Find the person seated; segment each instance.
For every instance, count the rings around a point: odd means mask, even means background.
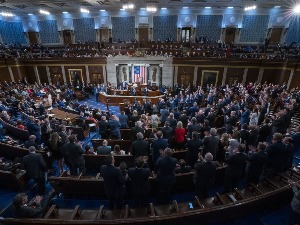
[[[21,120],[17,120],[16,127],[22,130],[25,130],[25,126],[24,126],[22,121]]]
[[[174,171],[176,173],[174,174],[185,173],[191,172],[192,169],[191,166],[187,166],[186,163],[187,162],[183,159],[180,159],[178,164]]]
[[[15,196],[13,200],[12,207],[12,217],[15,218],[41,218],[46,211],[47,207],[49,206],[52,199],[57,193],[55,191],[51,191],[48,195],[43,198],[42,196],[37,196],[33,198],[29,203],[28,200],[28,196],[24,193],[20,193]]]
[[[111,152],[112,155],[125,155],[125,151],[123,149],[122,151],[120,147],[117,143],[114,147],[114,150],[112,151]]]
[[[85,150],[85,154],[94,155],[96,155],[96,152],[95,152],[93,147],[91,147],[88,145],[86,145],[84,149]]]
[[[107,146],[108,144],[107,140],[104,140],[101,147],[100,145],[97,149],[97,155],[109,155],[111,152],[111,146]]]

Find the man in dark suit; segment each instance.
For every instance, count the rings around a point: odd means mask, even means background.
[[[238,187],[238,183],[242,173],[245,167],[247,157],[245,153],[244,155],[245,147],[241,145],[239,145],[236,152],[235,152],[225,160],[225,163],[227,163],[227,168],[225,174],[224,190],[222,192],[227,193]]]
[[[172,155],[172,150],[168,148],[165,149],[165,150],[161,152],[161,156],[157,161],[157,168],[158,170],[157,175],[157,179],[159,186],[159,203],[162,204],[167,204],[169,201],[169,197],[171,193],[172,188],[175,182],[175,174],[174,169],[175,171],[177,161],[175,158],[171,157]]]
[[[215,162],[213,162],[213,155],[210,153],[206,153],[204,158],[204,160],[200,153],[199,158],[194,167],[195,171],[196,171],[194,179],[195,187],[195,194],[200,198],[204,198],[208,197],[208,191],[213,185],[217,166]]]
[[[248,185],[251,183],[257,184],[259,183],[259,179],[262,173],[263,169],[268,157],[265,151],[266,147],[266,145],[262,143],[259,143],[256,151],[256,146],[249,146],[249,151],[247,159],[246,172],[246,184]]]
[[[186,154],[187,165],[194,166],[197,160],[198,154],[200,151],[200,147],[202,146],[202,142],[199,138],[198,132],[197,131],[193,131],[192,134],[192,139],[187,141],[187,142],[185,146],[187,149],[187,156]]]
[[[42,143],[44,143],[45,145],[49,145],[48,144],[50,137],[50,133],[52,132],[52,128],[50,127],[50,123],[48,118],[46,118],[45,120],[44,118],[44,122],[41,126],[41,135]]]
[[[146,205],[146,199],[150,190],[149,175],[150,177],[150,169],[148,168],[144,168],[145,161],[144,160],[142,156],[140,156],[135,159],[135,167],[129,168],[128,173],[128,175],[131,181],[131,193],[134,197],[135,201],[135,207],[145,207]]]
[[[168,147],[168,140],[163,138],[163,135],[161,131],[157,131],[156,134],[157,139],[152,141],[151,147],[152,149],[152,155],[153,165],[155,166],[157,161],[160,156],[160,151],[163,150]]]
[[[29,138],[29,140],[25,142],[24,147],[28,149],[29,147],[34,146],[36,150],[37,149],[39,148],[39,147],[37,143],[35,142],[36,138],[36,136],[34,135],[30,135]]]
[[[106,165],[103,165],[100,170],[100,173],[104,180],[104,183],[106,194],[109,200],[109,209],[119,209],[122,207],[123,201],[123,196],[125,192],[125,180],[119,168],[114,166],[114,157],[111,155],[107,155],[105,159],[105,161]]]
[[[275,133],[273,136],[272,144],[267,147],[266,152],[268,156],[268,158],[264,168],[263,174],[263,178],[268,178],[273,176],[281,172],[283,168],[285,162],[286,154],[286,145],[282,142],[283,138],[283,135],[279,133]]]
[[[132,145],[132,155],[136,158],[141,156],[146,157],[148,158],[150,154],[150,145],[148,141],[144,140],[144,135],[140,132],[138,132],[137,135],[137,139]]]
[[[121,138],[120,129],[121,125],[119,121],[119,118],[117,116],[113,115],[112,114],[111,118],[108,123],[110,128],[110,134],[112,139],[119,139]]]
[[[210,130],[210,134],[205,137],[204,137],[203,141],[203,145],[202,156],[206,156],[204,155],[209,152],[214,156],[215,159],[217,151],[219,142],[219,138],[216,136],[217,132],[218,131],[214,128],[211,128]]]
[[[37,144],[41,144],[41,131],[40,122],[39,120],[35,120],[35,118],[34,117],[30,117],[27,123],[26,124],[27,129],[30,135],[35,135],[36,137],[36,142]]]
[[[263,124],[258,130],[258,135],[257,140],[258,144],[260,142],[264,142],[268,141],[268,138],[271,134],[271,127],[269,126],[270,120],[269,118],[266,118],[263,123]]]
[[[97,149],[97,155],[107,155],[111,154],[111,146],[107,146],[108,144],[107,140],[103,140],[102,145],[103,146],[99,146]]]
[[[164,138],[166,138],[167,139],[169,144],[171,145],[172,143],[172,139],[174,131],[175,130],[171,127],[170,126],[169,122],[167,120],[164,125],[165,126],[161,128],[161,130],[163,134]]]
[[[79,172],[84,173],[85,171],[85,162],[83,156],[82,156],[85,152],[79,144],[75,143],[77,140],[76,136],[72,134],[72,135],[69,136],[69,143],[65,144],[63,147],[63,152],[64,158],[69,165],[70,167],[70,171],[71,175],[77,175],[79,168]]]
[[[188,138],[192,138],[192,134],[195,130],[198,134],[199,133],[201,128],[199,124],[198,125],[197,120],[194,116],[191,120],[191,124],[190,124],[187,126]]]
[[[177,125],[177,121],[174,117],[174,114],[172,113],[170,113],[168,118],[167,118],[166,122],[169,122],[171,128],[172,127],[174,131]]]
[[[14,197],[12,207],[12,216],[15,218],[41,218],[43,214],[44,211],[42,205],[41,206],[42,197],[40,196],[35,197],[33,201],[28,202],[28,196],[24,193],[19,193]]]
[[[26,174],[27,174],[29,178],[33,179],[37,184],[38,194],[40,195],[44,195],[45,193],[45,174],[47,170],[47,166],[45,161],[42,155],[38,153],[35,153],[36,149],[32,146],[30,147],[29,148],[30,154],[26,156],[23,157],[22,165],[22,169],[26,170]]]
[[[143,134],[145,133],[145,131],[143,127],[142,128],[143,123],[139,120],[137,121],[136,122],[134,127],[132,127],[131,132],[131,138],[132,142],[136,141],[137,139],[137,135],[139,132]]]
[[[101,118],[101,120],[99,122],[99,134],[100,134],[102,139],[110,138],[109,137],[109,124],[107,120],[106,116],[102,115]]]
[[[160,119],[161,123],[163,123],[164,124],[167,119],[169,115],[169,110],[165,107],[167,106],[163,106],[161,110],[160,108],[160,115],[161,115]]]
[[[121,128],[125,128],[125,129],[129,128],[128,124],[129,120],[127,114],[126,116],[124,111],[123,110],[119,116],[119,121],[121,125]]]

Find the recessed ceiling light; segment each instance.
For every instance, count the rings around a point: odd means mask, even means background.
[[[122,11],[125,11],[125,9],[123,8],[119,9]]]
[[[82,8],[79,10],[83,13],[89,13],[89,10],[85,9],[86,8]]]
[[[183,9],[188,9],[190,7],[183,7]]]
[[[205,9],[210,9],[212,7],[205,7]]]
[[[39,10],[40,13],[46,15],[50,15],[50,12],[45,10]]]
[[[230,9],[233,9],[235,7],[232,6],[230,6],[226,8]]]
[[[66,14],[69,13],[65,11],[61,13]]]
[[[281,6],[274,6],[274,8],[281,8]]]
[[[105,10],[106,9],[101,9],[100,11],[104,12]]]
[[[29,12],[28,16],[32,16],[34,14],[30,13]]]
[[[293,13],[299,14],[300,12],[300,5],[296,5],[293,10],[295,12]]]
[[[160,9],[165,10],[168,8],[163,7]]]
[[[140,8],[140,10],[146,10],[146,8]]]

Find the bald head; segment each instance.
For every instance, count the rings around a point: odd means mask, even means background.
[[[204,158],[205,160],[205,161],[209,162],[213,160],[213,155],[209,152],[207,153],[206,153]]]

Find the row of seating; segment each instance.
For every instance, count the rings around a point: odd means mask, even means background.
[[[214,197],[210,197],[205,199],[200,199],[196,197],[192,200],[188,202],[184,202],[180,203],[175,200],[170,204],[166,205],[160,205],[156,206],[151,202],[148,207],[142,208],[130,208],[127,204],[124,209],[112,210],[107,210],[102,206],[98,209],[86,209],[82,208],[78,205],[73,209],[62,209],[53,204],[42,219],[21,219],[5,218],[0,222],[4,225],[21,225],[38,224],[42,225],[55,224],[74,224],[78,225],[95,224],[154,224],[186,224],[195,225],[218,221],[222,221],[246,215],[255,210],[264,209],[269,208],[276,204],[287,203],[292,196],[290,181],[296,182],[300,180],[300,175],[298,171],[291,170],[273,178],[272,180],[267,180],[257,185],[252,184],[248,187],[242,190],[235,189],[234,191],[226,194],[221,194],[217,193]]]

